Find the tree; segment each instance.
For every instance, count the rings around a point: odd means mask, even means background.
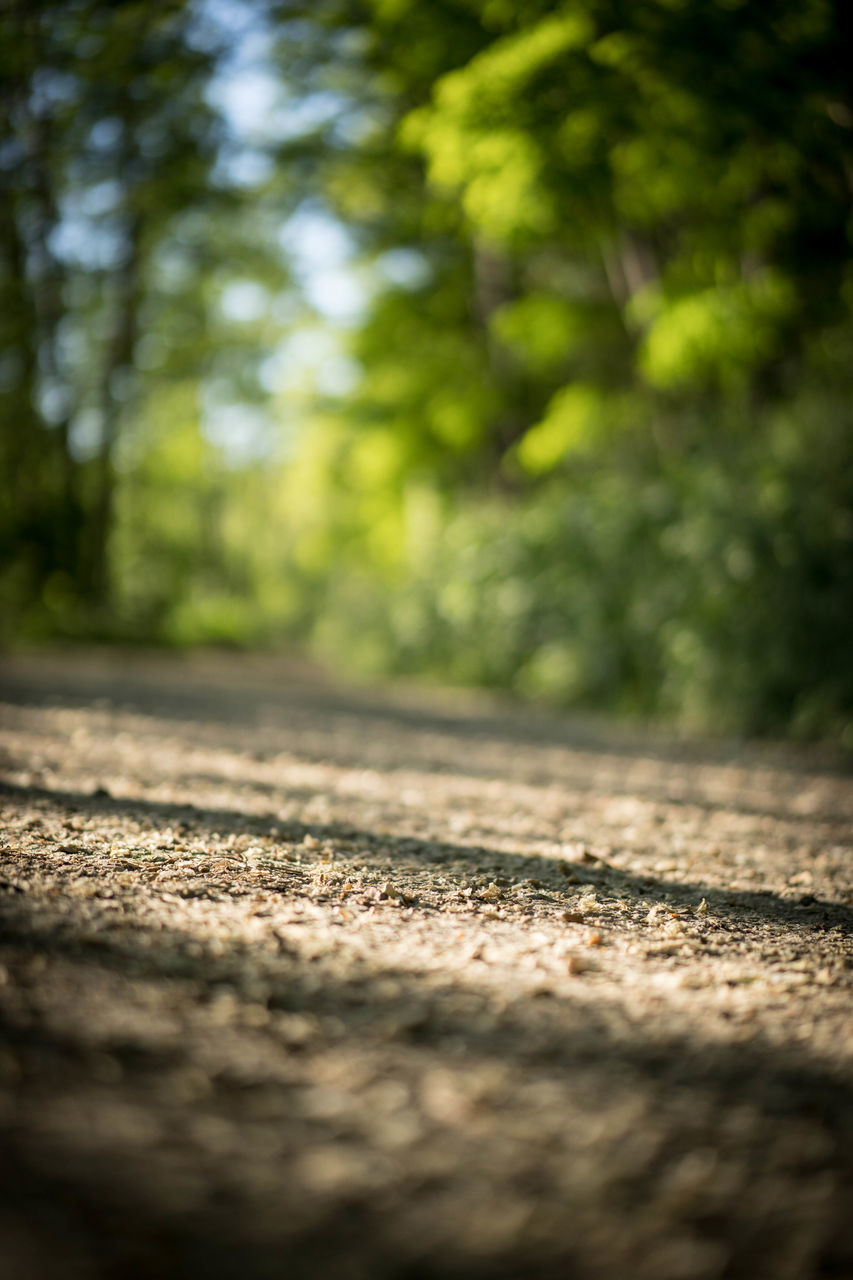
[[[228,277],[254,271],[272,285],[283,278],[283,264],[264,238],[252,248],[252,216],[245,217],[246,195],[217,174],[226,140],[223,121],[206,97],[227,33],[202,41],[193,7],[179,0],[151,7],[136,0],[49,2],[35,6],[13,3],[4,15],[3,125],[0,171],[4,195],[0,273],[7,354],[0,445],[13,482],[6,489],[2,518],[4,593],[9,611],[29,605],[53,615],[82,607],[81,625],[106,624],[111,599],[110,544],[114,523],[117,453],[122,439],[139,421],[142,405],[158,384],[180,378],[198,381],[214,367],[251,383],[247,368],[265,352],[228,332],[215,308]]]
[[[282,9],[284,48],[299,68],[303,91],[337,95],[341,111],[299,146],[307,184],[348,226],[381,277],[389,253],[415,251],[424,269],[406,283],[381,284],[351,346],[365,373],[352,397],[321,406],[303,438],[304,470],[322,476],[307,522],[315,532],[324,499],[329,511],[326,564],[331,612],[345,602],[382,661],[455,667],[453,655],[465,651],[464,675],[533,687],[547,667],[550,692],[637,707],[728,714],[759,727],[795,718],[804,726],[853,696],[843,661],[820,667],[805,656],[851,642],[851,545],[851,526],[850,373],[840,355],[851,334],[850,176],[853,115],[847,68],[849,18],[839,5],[776,0],[757,6],[575,0],[562,4],[453,1],[330,2]],[[442,607],[441,600],[469,598],[474,544],[483,548],[482,598],[512,600],[513,626],[498,609]],[[506,639],[500,659],[482,637],[490,629]],[[406,536],[431,508],[430,534]],[[502,561],[485,551],[500,526]],[[833,517],[815,520],[814,491]],[[821,454],[833,460],[818,480],[814,463]],[[469,551],[451,552],[456,529]],[[499,493],[497,525],[488,511]]]

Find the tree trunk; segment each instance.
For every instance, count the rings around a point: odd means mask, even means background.
[[[93,502],[88,521],[86,569],[84,591],[89,604],[102,609],[108,605],[111,593],[109,545],[113,522],[116,479],[114,454],[127,397],[128,386],[122,384],[132,373],[134,348],[138,335],[138,321],[141,292],[141,219],[134,217],[129,228],[127,254],[116,274],[113,322],[106,348],[100,386],[101,442],[95,465],[95,486]]]

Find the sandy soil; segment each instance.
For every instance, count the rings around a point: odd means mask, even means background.
[[[828,759],[766,747],[678,742],[591,722],[534,713],[459,694],[346,688],[294,663],[221,656],[185,657],[87,653],[3,657],[0,678],[0,1267],[4,1280],[87,1280],[91,1277],[308,1277],[333,1280],[446,1277],[590,1280],[853,1277],[853,1082],[850,1075],[853,1021],[853,782]]]

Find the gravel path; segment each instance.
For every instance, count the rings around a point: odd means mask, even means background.
[[[853,1084],[850,1073],[853,1021],[853,783],[826,758],[779,749],[681,743],[455,695],[335,687],[307,666],[238,657],[80,654],[4,657],[0,686],[0,1264],[3,1280],[88,1280],[93,1277],[356,1280],[449,1277],[483,1280],[698,1280],[853,1276]]]

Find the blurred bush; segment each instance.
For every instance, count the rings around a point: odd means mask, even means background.
[[[410,533],[396,564],[381,566],[360,540],[357,519],[319,575],[310,639],[328,659],[369,672],[430,673],[437,677],[507,689],[552,703],[595,707],[725,731],[829,736],[853,746],[853,689],[851,595],[853,588],[853,523],[831,499],[846,493],[850,426],[836,404],[836,431],[801,444],[783,417],[776,425],[774,450],[694,453],[663,473],[653,458],[624,474],[594,465],[567,482],[563,476],[525,497],[448,497],[416,487],[405,495],[400,514]],[[820,399],[790,408],[795,419],[824,423],[832,408]]]

